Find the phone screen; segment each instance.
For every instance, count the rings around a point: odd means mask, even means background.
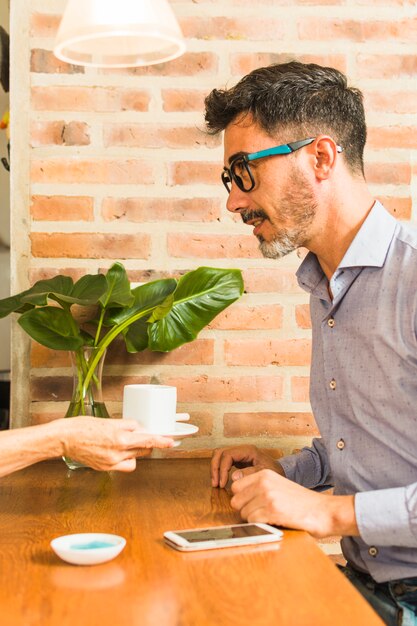
[[[243,526],[241,525],[214,528],[210,528],[198,530],[177,531],[176,534],[183,538],[187,541],[191,543],[218,540],[227,540],[235,538],[242,538],[266,535],[272,535],[275,534],[254,524],[248,524]]]

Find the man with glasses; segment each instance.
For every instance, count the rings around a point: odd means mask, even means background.
[[[301,287],[310,293],[313,345],[310,391],[312,408],[321,434],[309,447],[278,462],[252,445],[215,450],[212,461],[212,486],[225,487],[231,466],[239,468],[232,473],[232,505],[246,521],[263,522],[306,530],[317,537],[342,534],[342,548],[348,564],[343,571],[389,624],[417,625],[417,439],[416,416],[417,382],[417,294],[415,279],[417,263],[417,233],[396,221],[371,194],[364,179],[363,154],[366,138],[366,125],[361,91],[348,86],[346,77],[336,69],[294,62],[256,69],[229,90],[213,90],[206,99],[206,121],[209,133],[224,132],[224,166],[221,179],[228,192],[227,208],[252,227],[264,256],[278,259],[302,246],[310,250],[296,274]],[[334,486],[333,496],[320,493],[328,486]]]

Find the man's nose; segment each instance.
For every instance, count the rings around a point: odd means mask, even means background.
[[[244,192],[233,182],[231,188],[226,204],[227,210],[233,213],[243,210],[247,209],[249,205],[249,194]]]

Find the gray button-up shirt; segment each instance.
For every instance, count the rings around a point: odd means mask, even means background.
[[[327,279],[315,255],[310,252],[297,272],[299,284],[311,294],[310,302],[313,333],[313,354],[310,389],[312,407],[322,439],[314,439],[311,447],[280,461],[288,478],[310,488],[326,484],[333,485],[337,495],[355,494],[355,508],[360,537],[347,537],[342,540],[343,555],[357,568],[368,572],[379,582],[417,575],[417,233],[397,221],[377,201],[350,246],[330,282],[333,301],[329,296]]]

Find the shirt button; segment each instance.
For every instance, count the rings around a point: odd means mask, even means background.
[[[370,556],[375,558],[378,554],[378,550],[375,546],[371,546],[368,551],[368,552]]]
[[[333,328],[335,324],[335,322],[334,318],[329,318],[327,323],[330,328]]]
[[[341,439],[336,443],[337,447],[339,450],[343,450],[345,446],[345,443],[343,439]]]
[[[392,589],[393,593],[397,596],[400,596],[405,594],[407,590],[407,588],[405,584],[403,583],[395,583]]]
[[[336,388],[336,381],[333,379],[332,379],[329,384],[329,386],[331,390],[335,390]]]

